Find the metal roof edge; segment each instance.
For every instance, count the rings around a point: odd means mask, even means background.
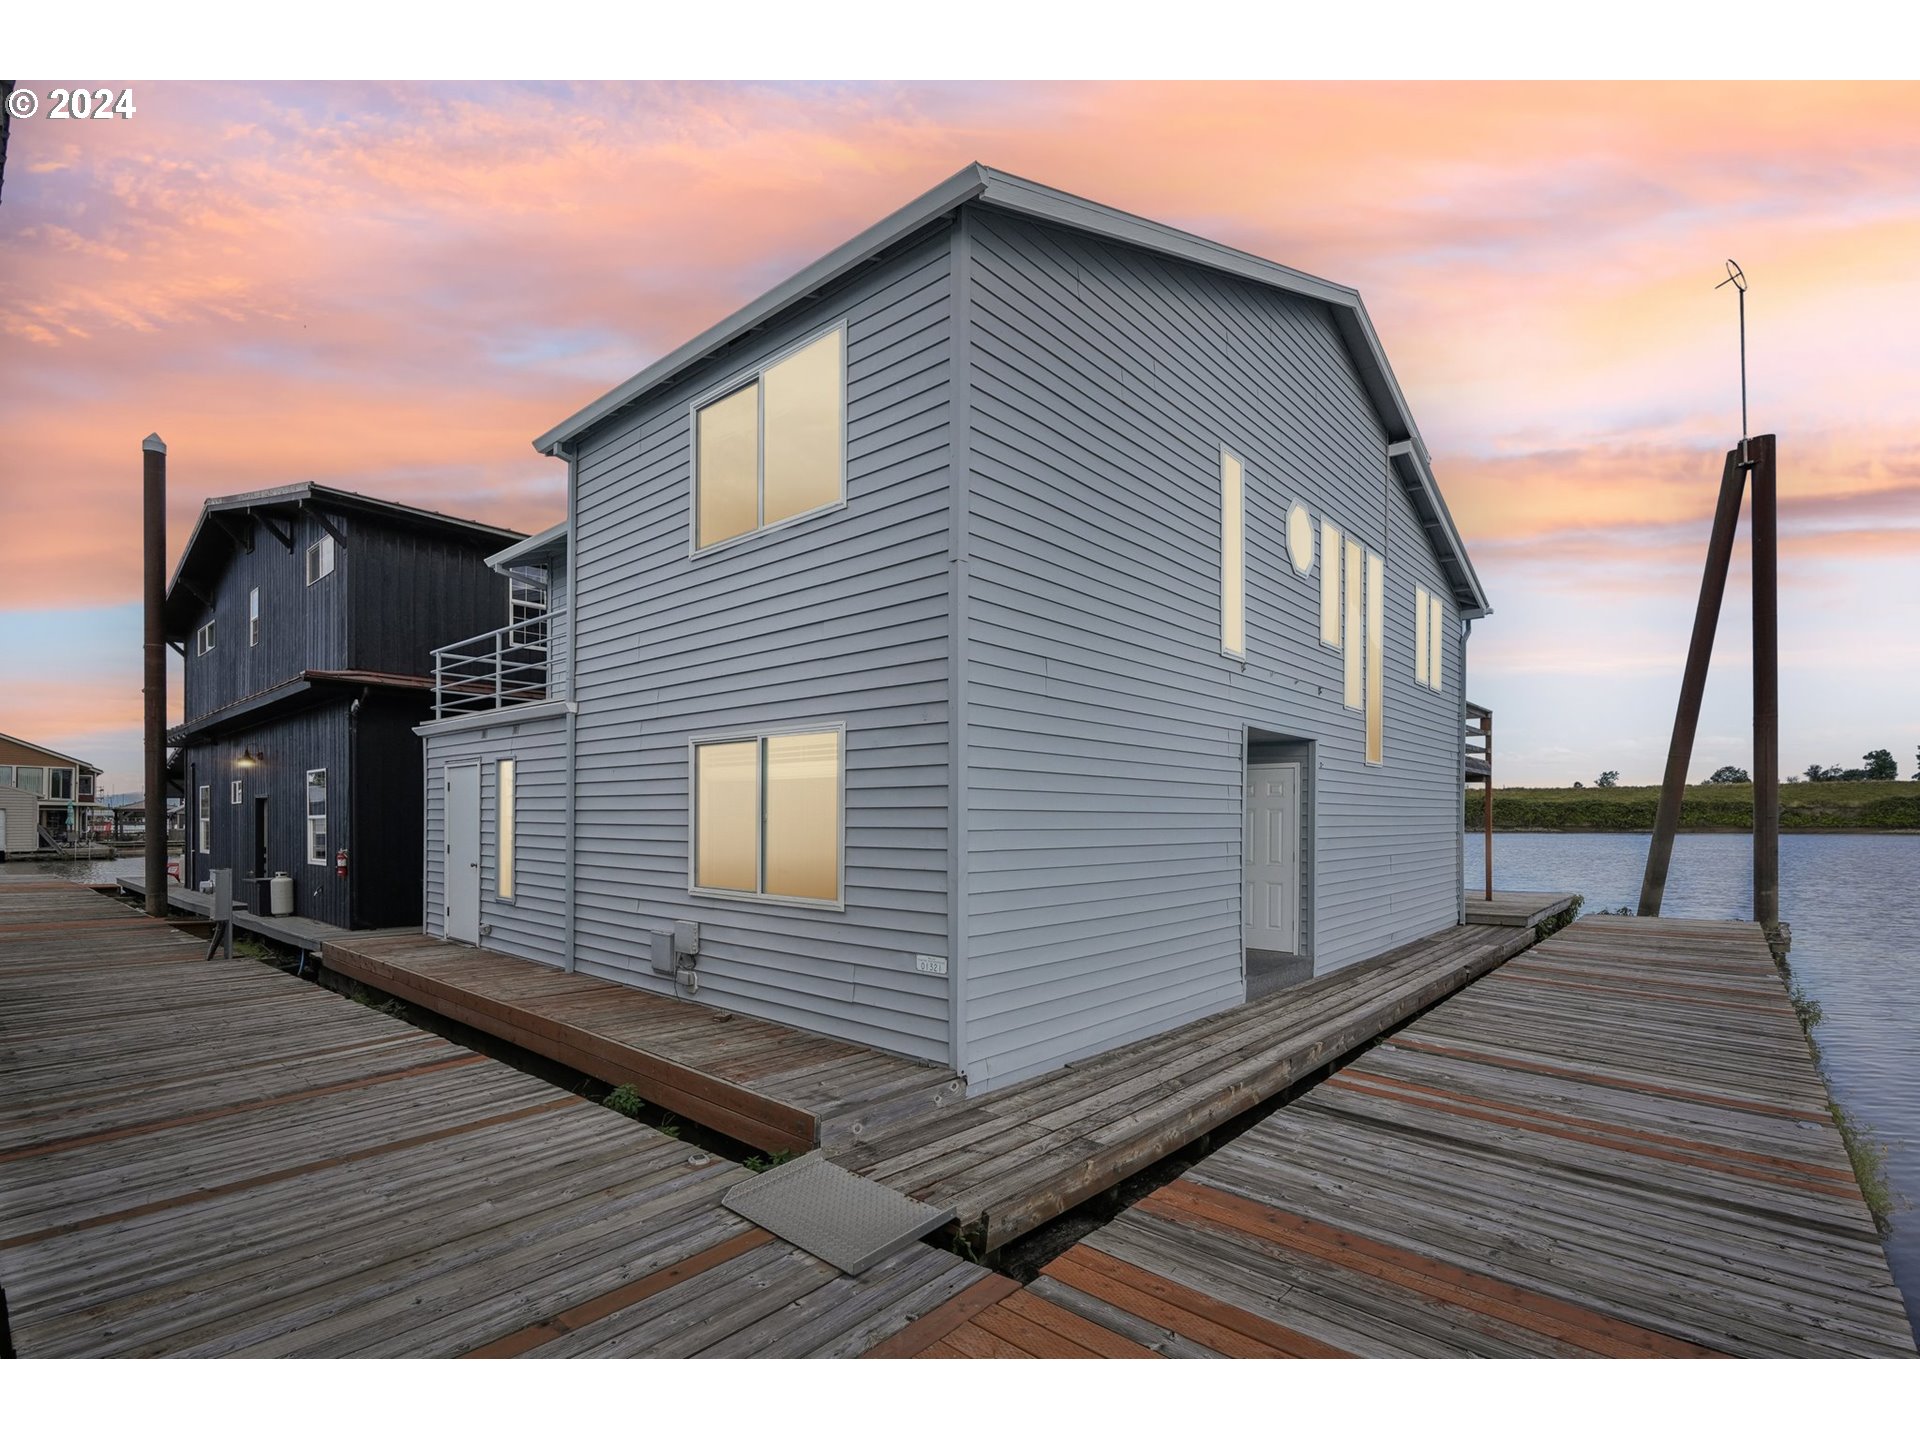
[[[485,563],[491,568],[499,570],[534,555],[567,548],[569,523],[564,520],[485,558]]]

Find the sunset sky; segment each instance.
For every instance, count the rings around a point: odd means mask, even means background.
[[[1514,784],[1659,778],[1723,450],[1739,438],[1734,299],[1713,287],[1730,255],[1748,271],[1752,428],[1781,437],[1783,769],[1845,762],[1884,745],[1912,772],[1920,717],[1920,85],[1150,84],[138,85],[132,120],[13,125],[0,211],[0,728],[102,764],[109,791],[139,788],[139,440],[157,429],[170,444],[171,536],[176,553],[204,497],[308,479],[530,530],[562,518],[564,471],[527,442],[598,394],[969,161],[980,160],[1360,288],[1433,453],[1435,469],[1496,609],[1472,638],[1470,695],[1497,711],[1502,775]],[[1750,762],[1745,546],[1725,611],[1693,771]]]

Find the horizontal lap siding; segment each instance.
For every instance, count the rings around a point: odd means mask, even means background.
[[[1457,806],[1434,758],[1453,741],[1452,697],[1413,693],[1411,587],[1437,580],[1432,559],[1387,472],[1384,435],[1324,306],[987,210],[976,229],[969,334],[974,382],[968,624],[968,1076],[987,1089],[1239,1002],[1244,726],[1318,742],[1319,860],[1313,934],[1317,969],[1335,968],[1450,924]],[[1319,573],[1296,574],[1285,554],[1285,514],[1295,498],[1387,558],[1386,767],[1363,766],[1363,715],[1343,707],[1340,654],[1319,644]],[[1219,451],[1223,443],[1245,461],[1248,662],[1219,654]]]
[[[648,967],[648,934],[684,919],[701,924],[700,1000],[928,1060],[947,1058],[946,979],[916,971],[916,953],[947,953],[948,238],[944,232],[897,256],[589,438],[578,463],[576,586],[569,617],[577,667],[577,962],[580,969],[660,991],[671,987]],[[689,558],[690,399],[843,317],[848,320],[847,505],[696,559]],[[846,725],[846,909],[841,913],[688,894],[688,737],[733,728],[771,728],[813,723]]]
[[[447,766],[467,762],[480,762],[481,870],[481,944],[490,949],[554,965],[564,965],[565,823],[565,717],[551,717],[429,737],[426,741],[426,933],[439,937],[446,935],[444,872],[446,855],[445,792]],[[515,899],[498,899],[498,760],[515,759],[516,825]]]

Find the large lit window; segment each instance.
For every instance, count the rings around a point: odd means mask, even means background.
[[[838,729],[697,741],[693,745],[692,827],[693,839],[692,889],[832,905],[841,901],[842,734]]]
[[[837,328],[766,367],[732,391],[695,408],[694,417],[696,547],[701,549],[838,503],[843,497],[844,332]]]
[[[328,861],[327,814],[327,773],[324,768],[306,771],[306,857],[308,865],[325,865]]]
[[[310,544],[306,551],[306,584],[312,585],[322,578],[333,573],[335,557],[334,541],[331,535],[325,535]]]
[[[511,900],[515,894],[517,797],[516,760],[504,757],[497,762],[496,829],[496,896],[504,900]]]
[[[1383,691],[1382,646],[1384,595],[1384,559],[1370,550],[1366,555],[1365,623],[1366,627],[1365,684],[1365,762],[1376,766],[1383,762]]]
[[[197,788],[197,851],[202,854],[210,854],[211,808],[211,786],[204,785]]]
[[[261,632],[261,618],[259,589],[254,587],[249,589],[248,600],[248,623],[249,647],[258,646]]]
[[[1434,690],[1439,691],[1444,689],[1444,645],[1446,621],[1443,602],[1438,595],[1429,596],[1430,614],[1428,632],[1431,650],[1428,666],[1429,682]]]
[[[1221,647],[1228,656],[1245,657],[1244,486],[1243,466],[1240,458],[1223,449],[1221,456]]]

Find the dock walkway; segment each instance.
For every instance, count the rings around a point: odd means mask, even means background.
[[[915,1243],[854,1278],[753,1227],[720,1204],[747,1171],[501,1064],[257,962],[204,958],[205,943],[70,881],[0,876],[0,1270],[13,1345],[21,1356],[859,1355],[906,1329],[988,1275],[949,1252]]]
[[[1916,1346],[1807,1044],[1758,926],[1749,924],[1595,916],[1582,920],[1442,1004],[1060,1255],[1025,1292],[1158,1353],[1173,1355],[1580,1355],[1913,1356]],[[981,1281],[892,1343],[896,1350],[933,1355],[1006,1353],[1007,1307],[1021,1304],[994,1278]]]

